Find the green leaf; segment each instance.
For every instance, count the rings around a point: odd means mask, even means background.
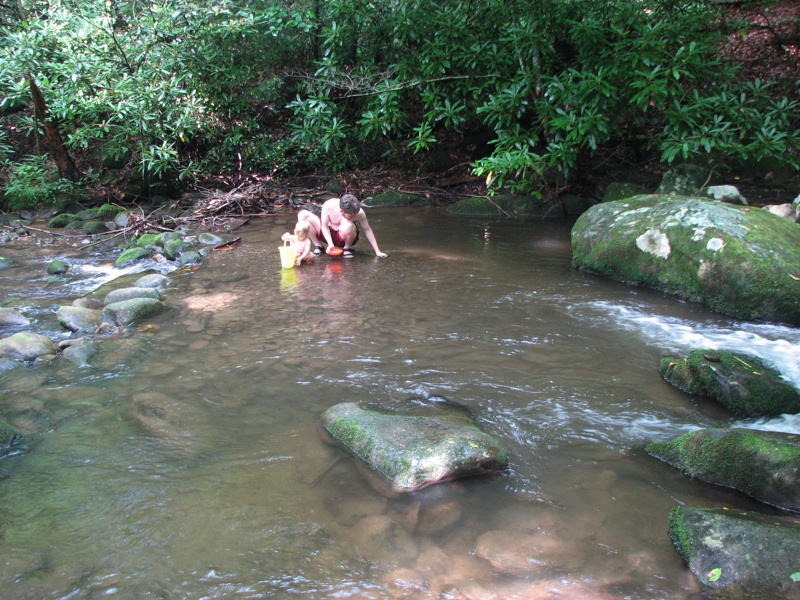
[[[790,579],[795,582],[800,582],[800,572],[795,572],[790,575]]]
[[[707,578],[709,582],[714,582],[718,580],[721,576],[722,572],[721,568],[715,568],[708,573]]]

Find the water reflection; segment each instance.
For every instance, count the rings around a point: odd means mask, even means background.
[[[796,383],[798,334],[786,328],[738,323],[646,290],[629,288],[572,270],[568,223],[461,220],[420,210],[370,211],[370,220],[390,258],[379,260],[366,250],[350,260],[321,257],[316,264],[281,270],[275,243],[291,224],[291,215],[248,225],[236,250],[212,254],[202,270],[175,274],[166,298],[172,309],[143,331],[132,330],[104,343],[93,370],[81,372],[54,363],[0,376],[3,411],[31,435],[27,453],[0,460],[0,583],[11,597],[172,597],[545,598],[689,598],[700,590],[666,536],[668,511],[676,504],[764,509],[732,492],[697,483],[642,454],[642,446],[701,426],[742,424],[714,405],[680,393],[660,379],[657,360],[702,345],[758,352]],[[339,401],[360,401],[399,411],[442,398],[466,407],[483,430],[499,438],[510,454],[511,466],[502,476],[437,486],[409,496],[387,498],[375,490],[347,456],[325,443],[317,431],[319,413]],[[798,429],[796,418],[748,424]],[[79,291],[73,287],[53,292],[53,304]]]

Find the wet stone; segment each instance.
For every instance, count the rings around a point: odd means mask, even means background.
[[[61,306],[56,313],[57,320],[63,327],[71,331],[78,331],[84,329],[93,329],[100,325],[102,321],[102,314],[100,310],[75,306]]]
[[[0,307],[0,326],[22,326],[30,324],[30,320],[17,310],[12,308]]]
[[[40,356],[53,355],[58,351],[55,345],[48,337],[40,334],[25,332],[21,332],[0,340],[0,358],[8,358],[25,361],[33,360]]]
[[[106,305],[136,298],[151,298],[157,300],[161,300],[161,295],[157,289],[150,287],[129,287],[114,290],[108,293],[104,300],[104,304]]]
[[[464,477],[502,472],[508,465],[507,453],[496,440],[466,421],[463,413],[420,415],[408,415],[388,414],[360,407],[354,403],[342,403],[329,408],[322,416],[323,425],[328,434],[387,481],[393,492],[405,492],[418,490],[434,484]]]

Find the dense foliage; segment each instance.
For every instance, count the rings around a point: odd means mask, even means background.
[[[103,164],[123,161],[150,178],[257,172],[279,174],[308,169],[345,169],[363,162],[436,148],[443,140],[482,134],[490,142],[490,153],[474,158],[473,172],[486,176],[490,188],[505,186],[536,191],[541,182],[573,176],[586,158],[608,147],[625,147],[641,153],[657,150],[662,161],[686,160],[717,165],[740,159],[776,158],[800,169],[800,82],[747,81],[721,59],[718,52],[722,28],[720,18],[707,3],[693,0],[474,0],[460,4],[442,0],[302,0],[298,1],[254,0],[20,0],[0,8],[0,104],[5,126],[0,132],[0,152],[10,181],[37,163],[9,144],[8,131],[22,131],[35,140],[39,153],[52,152],[39,137],[43,119],[14,109],[27,106],[34,88],[42,89],[49,117],[60,129],[67,151],[81,156],[82,177],[103,178]]]

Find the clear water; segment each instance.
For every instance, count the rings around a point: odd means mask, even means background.
[[[258,220],[237,231],[243,241],[232,250],[214,252],[199,271],[172,274],[166,299],[172,310],[148,324],[102,340],[91,369],[79,369],[60,359],[0,375],[0,410],[29,436],[25,448],[0,459],[0,596],[11,598],[691,598],[704,594],[667,535],[669,510],[676,505],[727,506],[775,512],[734,492],[695,482],[645,454],[643,446],[699,427],[734,425],[800,431],[797,417],[739,422],[710,402],[684,395],[660,379],[657,361],[702,347],[748,351],[771,362],[795,385],[800,385],[800,334],[793,328],[736,322],[645,289],[631,288],[571,269],[570,222],[462,220],[432,210],[371,210],[368,215],[388,259],[375,259],[364,239],[354,260],[322,258],[313,265],[281,271],[277,246],[294,221],[291,213]],[[385,498],[351,460],[321,440],[318,415],[334,403],[357,400],[401,410],[443,397],[468,407],[481,428],[499,439],[510,454],[510,469],[500,476],[439,485],[412,495]],[[34,260],[29,249],[1,248],[24,266],[0,273],[4,297],[21,296],[17,304],[55,338],[64,336],[53,319],[56,307],[119,274],[102,254],[42,247]],[[49,282],[41,273],[48,260],[64,257],[80,275],[70,282]]]

